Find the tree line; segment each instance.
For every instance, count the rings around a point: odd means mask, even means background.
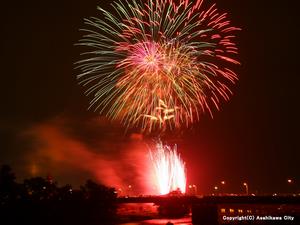
[[[0,223],[6,225],[28,225],[26,224],[35,225],[61,225],[90,225],[115,224],[117,218],[116,215],[117,206],[116,202],[117,198],[116,189],[100,184],[88,179],[85,184],[81,186],[77,189],[73,189],[71,185],[58,186],[50,175],[46,178],[40,177],[33,177],[25,180],[21,183],[16,182],[16,177],[10,166],[4,164],[0,170]]]

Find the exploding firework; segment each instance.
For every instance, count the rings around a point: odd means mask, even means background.
[[[163,145],[160,141],[156,144],[156,148],[154,151],[150,151],[150,156],[153,164],[155,175],[155,182],[160,194],[167,194],[173,191],[179,190],[184,194],[186,190],[186,175],[185,164],[182,160],[177,152],[176,144],[173,149],[167,145]]]
[[[119,119],[127,127],[141,127],[143,131],[150,132],[157,129],[164,130],[188,126],[199,119],[200,115],[207,112],[212,116],[212,107],[218,110],[221,99],[228,101],[232,93],[229,88],[237,79],[237,75],[230,67],[234,64],[240,64],[235,58],[239,51],[234,43],[235,31],[240,29],[231,26],[226,13],[219,13],[215,5],[205,9],[203,0],[131,0],[112,2],[113,11],[109,12],[98,6],[102,18],[95,18],[85,19],[85,23],[89,28],[84,30],[85,34],[78,44],[90,48],[83,55],[83,59],[77,63],[81,72],[77,77],[79,81],[86,89],[86,94],[93,97],[89,106],[104,113],[111,119]]]

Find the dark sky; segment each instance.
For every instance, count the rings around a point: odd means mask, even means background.
[[[81,1],[54,0],[45,2],[29,0],[2,4],[1,21],[1,78],[0,145],[0,164],[10,164],[16,172],[19,179],[30,176],[52,174],[61,184],[70,183],[77,185],[89,177],[95,177],[105,183],[112,177],[121,177],[117,183],[130,183],[136,176],[139,165],[130,165],[133,155],[145,142],[139,135],[130,133],[124,134],[123,128],[100,117],[96,113],[86,110],[89,101],[83,94],[83,90],[77,85],[75,76],[78,71],[73,69],[73,64],[79,57],[80,50],[74,46],[82,34],[78,29],[83,27],[83,17],[97,16],[96,6],[105,4],[95,0]],[[300,189],[299,104],[299,20],[299,13],[295,4],[276,1],[250,1],[218,0],[217,4],[221,10],[228,12],[233,24],[242,28],[237,40],[240,51],[239,59],[243,64],[238,69],[239,81],[234,90],[234,95],[228,103],[222,105],[222,111],[214,113],[214,119],[205,116],[191,128],[169,138],[170,143],[177,142],[179,151],[187,164],[189,183],[196,183],[201,193],[211,193],[213,185],[218,185],[221,180],[226,180],[228,192],[241,191],[243,181],[248,181],[250,190],[262,193],[284,192],[290,190],[285,179],[292,178],[296,180],[293,188]],[[119,173],[124,170],[128,171],[125,175]]]

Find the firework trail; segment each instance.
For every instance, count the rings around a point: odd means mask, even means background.
[[[111,3],[113,10],[110,12],[98,7],[102,18],[95,18],[85,19],[85,23],[88,28],[84,30],[85,34],[78,44],[90,49],[82,54],[83,59],[76,64],[81,71],[77,77],[79,81],[86,89],[86,94],[93,96],[89,106],[105,114],[111,119],[118,119],[127,127],[139,127],[146,132],[184,127],[188,127],[192,123],[199,120],[200,115],[207,112],[212,116],[212,108],[219,110],[219,104],[222,99],[227,101],[232,93],[229,88],[237,79],[237,74],[229,67],[239,63],[235,58],[239,51],[234,43],[235,31],[240,29],[231,26],[226,13],[220,13],[214,5],[204,10],[203,0],[192,1],[188,0],[122,0]]]
[[[171,192],[179,189],[184,194],[186,190],[186,173],[185,164],[182,160],[177,152],[176,144],[173,149],[167,145],[163,145],[161,141],[156,143],[156,148],[154,151],[150,151],[150,157],[152,161],[154,169],[155,175],[155,179],[154,183],[155,183],[158,189],[160,194],[167,194]]]

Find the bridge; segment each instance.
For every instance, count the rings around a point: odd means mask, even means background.
[[[300,196],[225,196],[201,196],[203,197],[185,195],[179,196],[170,196],[164,195],[166,196],[152,196],[130,197],[119,197],[117,200],[118,203],[153,203],[158,204],[168,202],[176,202],[181,203],[193,205],[191,204],[300,204]]]
[[[171,206],[178,205],[184,205],[190,207],[192,214],[192,220],[193,224],[210,225],[229,224],[228,221],[221,220],[224,217],[251,216],[283,215],[292,215],[296,218],[300,225],[300,196],[225,196],[192,196],[186,195],[170,196],[166,195],[164,196],[151,196],[129,197],[120,197],[116,200],[119,204],[134,203],[153,203],[159,205],[167,205]],[[236,224],[242,221],[230,221],[230,224]],[[257,224],[256,222],[251,221],[251,224]],[[260,224],[265,224],[260,221],[256,221]]]

